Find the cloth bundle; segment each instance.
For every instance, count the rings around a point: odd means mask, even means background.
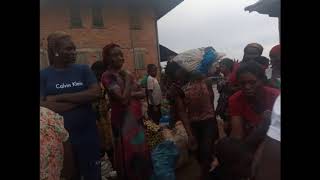
[[[147,119],[144,119],[143,124],[144,122],[145,129],[146,139],[149,149],[152,150],[159,144],[164,140],[163,136],[161,132],[160,126],[156,124],[151,120]]]
[[[209,47],[201,47],[203,48],[192,49],[179,54],[171,60],[177,63],[189,72],[194,73],[200,73],[206,75],[213,64],[215,63],[224,56],[225,56],[225,54],[216,52],[215,48]]]
[[[165,128],[164,127],[161,131],[161,127],[153,122],[153,121],[146,119],[145,118],[144,123],[146,136],[146,140],[150,150],[155,150],[156,147],[160,144],[166,141],[169,141],[174,143],[178,150],[178,159],[176,164],[176,168],[177,168],[188,162],[189,158],[188,149],[188,136],[182,122],[181,121],[177,121],[174,128],[173,129]]]
[[[177,147],[179,151],[179,156],[176,164],[176,168],[178,168],[180,167],[187,162],[188,162],[189,158],[188,147],[188,136],[182,122],[181,121],[177,121],[175,125],[175,128],[171,130],[169,129],[164,129],[162,132],[164,139],[170,141],[174,142],[174,143]]]

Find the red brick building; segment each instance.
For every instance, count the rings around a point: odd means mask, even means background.
[[[113,42],[119,44],[123,49],[125,60],[125,67],[139,76],[144,73],[147,64],[152,63],[159,65],[159,48],[157,26],[157,20],[159,19],[184,0],[40,0],[40,62],[41,68],[48,66],[47,54],[46,52],[47,44],[46,39],[49,34],[57,30],[69,33],[72,37],[77,47],[77,63],[85,63],[90,65],[96,61],[101,59],[101,52],[103,47],[107,44]]]

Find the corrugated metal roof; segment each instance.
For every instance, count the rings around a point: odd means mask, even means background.
[[[153,6],[155,9],[156,14],[156,18],[157,20],[164,16],[166,14],[182,2],[184,1],[182,0],[153,0],[151,1],[153,5]]]
[[[254,11],[255,11],[261,14],[266,14],[270,16],[271,17],[280,17],[280,12],[281,0],[260,0],[256,3],[246,7],[245,10],[245,11],[249,11],[250,13]]]
[[[176,56],[177,54],[177,53],[160,44],[159,46],[160,50],[160,57],[161,61],[160,59],[161,62],[166,61],[172,56]]]

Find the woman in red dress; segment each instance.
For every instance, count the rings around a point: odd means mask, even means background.
[[[264,86],[265,74],[263,70],[256,62],[250,62],[245,64],[241,65],[237,72],[237,79],[239,83],[241,89],[229,98],[229,105],[231,120],[232,129],[231,132],[231,136],[237,138],[241,139],[246,137],[258,124],[262,122],[265,113],[272,110],[274,102],[280,93],[279,90]]]
[[[254,158],[252,166],[252,170],[254,171],[255,165],[259,158],[261,151],[263,147],[263,141],[266,134],[265,132],[260,135],[254,135],[254,131],[260,126],[267,123],[266,119],[270,114],[276,99],[279,96],[280,92],[278,89],[271,88],[264,85],[265,75],[263,70],[260,65],[255,62],[248,62],[240,66],[237,72],[237,79],[240,86],[240,90],[234,94],[229,98],[229,107],[231,119],[231,130],[230,137],[238,139],[243,140],[247,142],[255,142],[251,146],[249,151],[254,152]]]

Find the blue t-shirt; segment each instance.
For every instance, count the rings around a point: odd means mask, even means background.
[[[45,96],[79,92],[87,90],[90,85],[97,83],[96,77],[89,67],[88,65],[78,64],[71,64],[68,68],[64,69],[57,69],[50,67],[40,71],[40,96],[45,97]],[[65,127],[68,131],[70,135],[70,139],[71,143],[79,144],[98,143],[98,133],[96,125],[96,113],[94,112],[90,103],[84,104],[68,112],[60,113],[64,118]]]

